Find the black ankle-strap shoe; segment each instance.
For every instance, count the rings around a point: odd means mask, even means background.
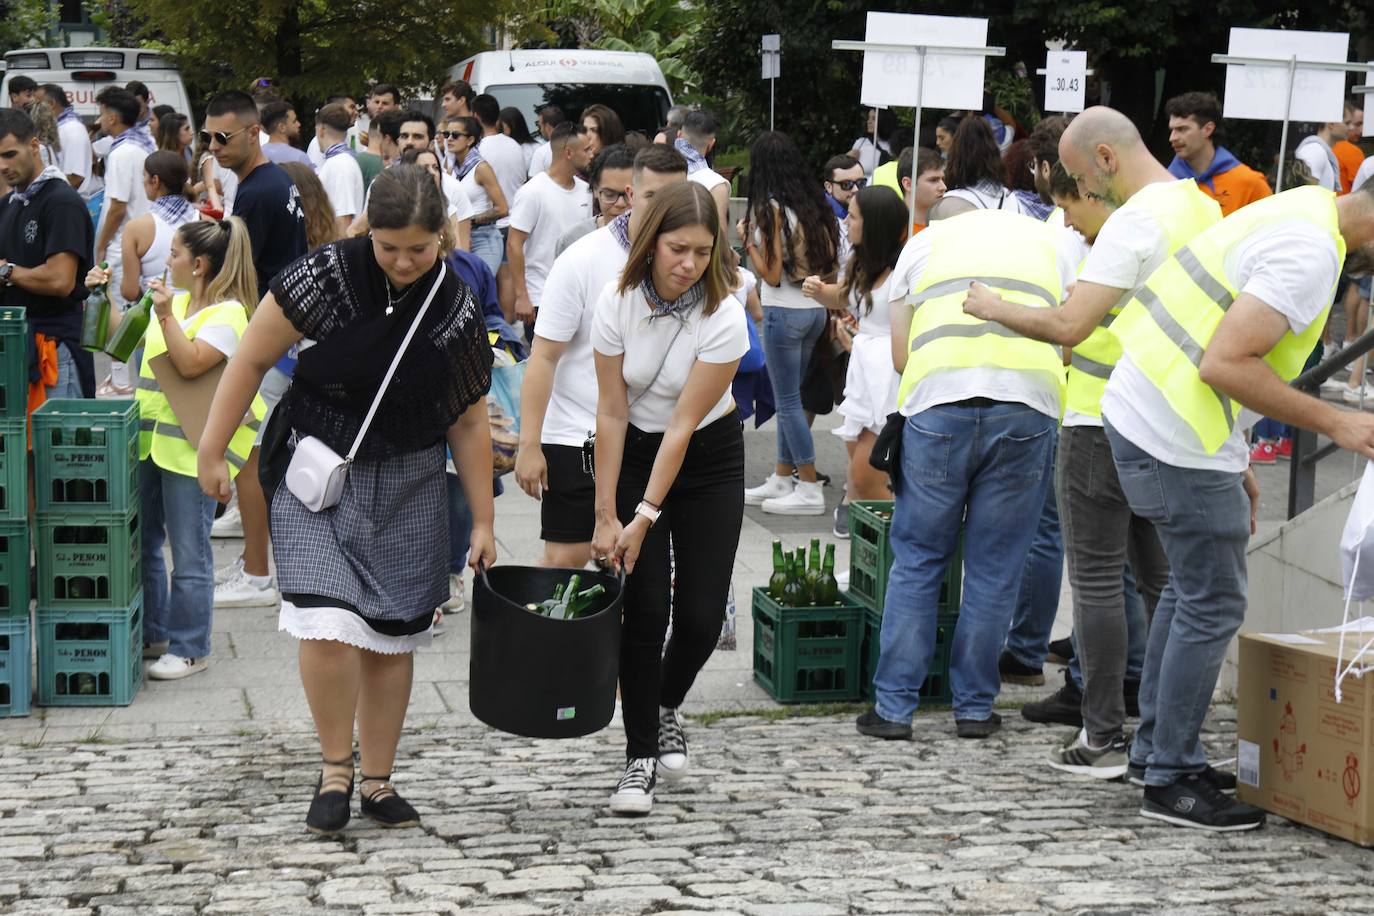
[[[417,811],[397,793],[389,782],[391,773],[379,777],[375,776],[362,775],[362,782],[378,782],[382,785],[369,793],[365,792],[361,793],[360,812],[387,828],[397,828],[419,826],[420,817]]]
[[[331,836],[341,831],[349,822],[351,815],[350,805],[354,786],[354,781],[351,770],[353,759],[351,756],[343,760],[324,760],[325,764],[333,766],[350,766],[350,772],[346,791],[335,788],[322,792],[326,780],[323,772],[318,780],[306,819],[307,829],[312,833],[323,836]],[[327,780],[331,784],[339,784],[342,780],[342,776],[332,776]]]

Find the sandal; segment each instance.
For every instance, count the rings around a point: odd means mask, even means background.
[[[354,786],[353,771],[353,756],[340,760],[323,759],[325,766],[346,767],[350,768],[346,788],[343,788],[343,775],[336,773],[327,777],[322,770],[306,818],[307,829],[312,833],[323,836],[332,836],[344,829],[351,817],[350,804]],[[326,784],[332,787],[325,790]]]
[[[370,792],[363,790],[360,794],[360,811],[386,828],[397,828],[419,826],[420,818],[418,812],[395,791],[390,782],[391,773],[379,777],[362,775],[362,783],[380,783],[379,787]]]

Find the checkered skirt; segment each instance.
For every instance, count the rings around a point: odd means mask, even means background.
[[[307,594],[340,600],[356,607],[364,619],[401,621],[430,616],[449,596],[448,574],[449,552],[444,446],[440,443],[423,450],[375,461],[356,461],[351,468],[338,506],[316,513],[305,508],[282,482],[271,502],[271,536],[280,590],[288,594]]]

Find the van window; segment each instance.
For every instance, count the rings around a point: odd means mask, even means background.
[[[496,98],[502,107],[514,106],[523,112],[532,131],[536,128],[537,111],[548,104],[557,105],[568,119],[577,120],[585,108],[597,103],[605,104],[619,114],[626,129],[642,131],[651,139],[666,120],[670,97],[661,87],[649,85],[557,83],[559,84],[499,85],[488,86],[485,90]]]

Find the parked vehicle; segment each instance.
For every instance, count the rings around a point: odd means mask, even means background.
[[[149,89],[150,105],[168,104],[192,119],[192,130],[196,127],[187,93],[174,59],[166,53],[154,50],[86,47],[80,48],[19,49],[4,55],[5,68],[0,93],[0,98],[7,98],[8,82],[21,73],[41,84],[54,83],[63,87],[78,114],[89,123],[99,114],[95,96],[108,85],[123,86],[134,79],[143,82]]]

